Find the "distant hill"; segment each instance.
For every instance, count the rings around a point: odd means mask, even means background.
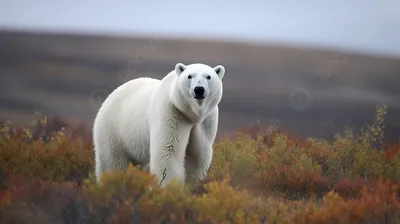
[[[218,64],[224,65],[227,71],[224,81],[224,94],[220,109],[220,133],[233,132],[247,124],[259,120],[263,124],[271,124],[305,136],[327,137],[347,124],[358,126],[373,120],[374,109],[377,104],[384,103],[388,104],[388,113],[386,123],[387,132],[386,141],[394,141],[400,137],[400,59],[354,54],[317,49],[304,48],[297,46],[255,45],[227,42],[173,39],[140,38],[66,35],[14,32],[0,32],[0,120],[10,119],[23,123],[29,121],[37,110],[46,115],[69,117],[85,123],[90,129],[96,112],[105,96],[124,81],[141,76],[161,78],[171,70],[177,62],[189,63],[200,62],[214,66]]]

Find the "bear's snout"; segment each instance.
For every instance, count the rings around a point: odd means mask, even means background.
[[[198,86],[194,88],[195,98],[198,99],[203,99],[205,98],[204,95],[205,90],[204,87]]]

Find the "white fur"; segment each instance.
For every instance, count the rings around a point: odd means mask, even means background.
[[[164,186],[176,177],[183,184],[185,180],[194,183],[205,178],[212,159],[212,145],[216,135],[218,124],[218,105],[222,97],[223,88],[222,79],[225,73],[224,67],[220,65],[213,68],[203,64],[197,64],[185,65],[179,62],[173,70],[160,80],[149,78],[138,78],[127,82],[115,89],[106,99],[99,110],[94,122],[93,133],[95,156],[95,168],[97,181],[102,172],[126,168],[129,162],[143,166],[149,166],[150,172],[156,175],[158,181]],[[203,85],[205,99],[201,100],[194,99],[194,87]],[[187,77],[191,75],[191,80]]]

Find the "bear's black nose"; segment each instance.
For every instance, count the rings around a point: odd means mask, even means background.
[[[205,93],[204,87],[195,87],[194,90],[195,96],[196,94],[195,98],[205,98],[203,97],[204,91]]]

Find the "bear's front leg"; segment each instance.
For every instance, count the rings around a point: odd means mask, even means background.
[[[192,130],[189,142],[187,149],[185,161],[186,171],[187,180],[190,185],[197,185],[198,183],[206,178],[208,170],[211,164],[212,156],[212,145],[199,127],[195,126]]]
[[[183,186],[185,179],[185,172],[184,163],[186,147],[188,142],[191,126],[189,125],[174,119],[175,120],[162,121],[152,127],[150,139],[150,173],[155,174],[158,182],[161,187],[163,187],[175,178]]]
[[[188,182],[192,185],[197,185],[201,181],[205,179],[206,177],[212,161],[213,148],[213,143],[215,139],[217,131],[218,117],[218,109],[217,109],[200,124],[194,126],[189,137],[189,141],[186,153],[186,166],[187,178]]]

